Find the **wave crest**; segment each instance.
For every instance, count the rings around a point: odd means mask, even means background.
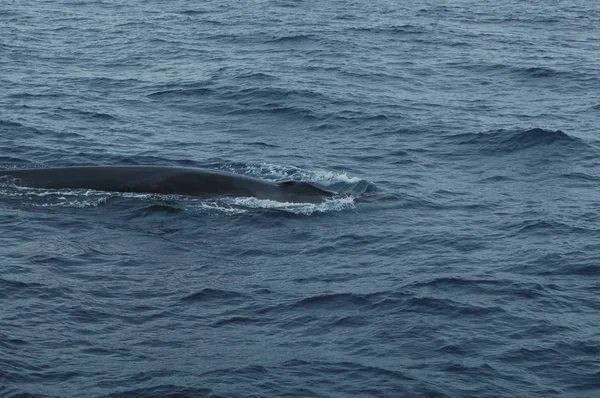
[[[487,153],[509,153],[521,151],[535,147],[554,145],[559,145],[566,147],[576,146],[580,148],[589,146],[580,139],[569,135],[560,130],[548,130],[540,128],[534,128],[529,130],[513,132],[503,130],[499,130],[488,133],[469,133],[456,135],[450,138],[454,140],[460,145],[474,145],[482,147],[483,151]]]

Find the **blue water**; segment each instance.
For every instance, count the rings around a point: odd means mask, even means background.
[[[251,1],[36,1],[6,0],[0,6],[0,168],[149,164],[205,167],[278,181],[303,179],[340,193],[335,199],[318,205],[282,203],[248,198],[203,199],[180,196],[23,188],[5,179],[0,184],[0,397],[75,397],[600,397],[600,4],[596,1],[332,1],[255,0]]]

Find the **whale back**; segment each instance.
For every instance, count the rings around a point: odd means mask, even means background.
[[[307,182],[295,181],[286,181],[278,184],[290,199],[295,202],[307,202],[312,203],[317,202],[321,202],[323,198],[329,198],[333,196],[334,192],[325,190]]]
[[[317,203],[328,197],[334,194],[306,182],[288,181],[277,184],[256,178],[214,170],[156,166],[85,166],[39,169],[0,170],[0,176],[11,176],[17,178],[21,184],[35,188],[56,189],[89,189],[107,191],[170,194],[180,194],[207,197],[223,196],[252,197],[289,202],[302,202]]]

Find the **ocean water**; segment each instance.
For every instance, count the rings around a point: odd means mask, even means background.
[[[355,1],[266,0],[236,1],[135,0],[127,1],[5,0],[0,3],[0,168],[149,164],[212,168],[276,181],[305,180],[340,193],[322,204],[293,204],[247,198],[198,199],[183,196],[24,188],[0,179],[0,397],[599,397],[600,389],[600,4],[596,1]]]

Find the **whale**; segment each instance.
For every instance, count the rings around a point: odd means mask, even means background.
[[[12,179],[16,185],[34,188],[51,189],[83,189],[103,191],[137,193],[171,194],[195,196],[204,198],[225,197],[251,197],[282,202],[303,203],[322,203],[325,199],[333,197],[336,193],[318,187],[307,182],[295,181],[286,181],[277,183],[238,174],[208,169],[167,166],[88,166],[0,170],[0,177],[5,176]]]

